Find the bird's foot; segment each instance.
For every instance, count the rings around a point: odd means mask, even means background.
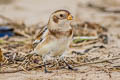
[[[44,70],[45,73],[52,73],[52,71]]]
[[[69,71],[70,70],[77,71],[79,70],[75,68],[73,68],[70,66],[68,66]]]

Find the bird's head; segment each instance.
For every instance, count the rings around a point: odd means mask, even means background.
[[[70,12],[66,10],[58,10],[54,12],[53,12],[50,17],[49,20],[48,24],[48,28],[53,29],[59,29],[64,27],[65,28],[69,26],[70,26],[70,22],[73,18]]]

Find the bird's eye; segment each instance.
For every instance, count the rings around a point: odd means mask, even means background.
[[[60,13],[60,17],[63,17],[65,15],[61,14]]]

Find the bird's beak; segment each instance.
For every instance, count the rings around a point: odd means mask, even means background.
[[[67,20],[72,20],[73,19],[72,15],[69,15],[67,18]]]

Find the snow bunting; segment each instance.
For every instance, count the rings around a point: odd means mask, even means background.
[[[47,25],[41,32],[37,37],[37,40],[33,43],[38,43],[34,49],[32,53],[34,54],[38,54],[38,55],[42,56],[42,57],[44,64],[44,68],[45,66],[44,71],[47,72],[48,72],[46,68],[46,63],[45,63],[47,59],[47,56],[53,57],[62,56],[68,48],[70,43],[71,42],[73,33],[72,28],[70,25],[70,23],[73,18],[70,12],[66,10],[58,10],[56,11],[51,14]],[[69,69],[71,69],[73,68],[69,66],[65,61],[64,59],[65,64],[67,65]]]

